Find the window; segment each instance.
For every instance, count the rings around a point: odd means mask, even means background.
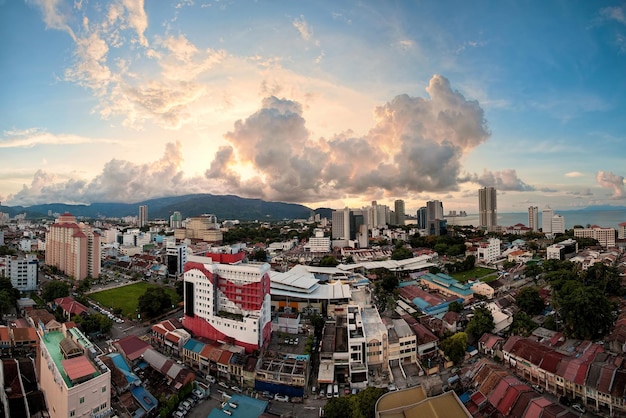
[[[85,399],[84,397],[81,397],[79,402],[81,403],[79,404],[83,404]]]
[[[106,391],[106,386],[103,386],[101,390],[102,393],[105,393]]]
[[[75,410],[71,410],[70,413],[70,417],[74,417],[75,415]]]

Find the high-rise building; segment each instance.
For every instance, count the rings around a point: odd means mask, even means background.
[[[437,200],[432,201],[428,201],[426,205],[426,228],[428,235],[441,235],[445,233],[446,229],[446,220],[444,219],[443,204]]]
[[[533,232],[537,232],[539,229],[538,211],[538,207],[536,206],[530,206],[528,209],[528,227],[532,229]]]
[[[350,211],[347,207],[342,210],[334,210],[332,213],[332,228],[331,233],[332,239],[337,239],[350,240]]]
[[[417,228],[422,230],[426,229],[427,219],[427,208],[425,207],[420,207],[417,212],[416,215],[417,224]]]
[[[170,217],[169,222],[172,229],[182,228],[182,216],[180,212],[178,211],[174,211]]]
[[[138,223],[139,227],[143,227],[147,225],[148,223],[148,209],[147,205],[140,205],[139,208],[139,214]]]
[[[485,187],[480,189],[478,194],[479,206],[479,226],[487,229],[488,230],[494,230],[497,226],[497,208],[496,189],[493,187]]]
[[[269,264],[223,264],[215,262],[209,257],[189,256],[184,268],[184,313],[183,324],[193,335],[221,342],[234,344],[244,348],[248,352],[261,349],[271,339],[271,308]]]
[[[552,232],[552,218],[554,215],[554,211],[548,206],[546,206],[542,211],[542,232],[545,234],[551,234]]]
[[[405,222],[406,215],[405,210],[405,204],[404,200],[399,199],[394,201],[394,209],[396,216],[396,225],[404,226]]]
[[[369,246],[369,236],[368,238],[369,227],[368,210],[351,210],[347,207],[342,210],[336,210],[332,212],[332,225],[331,236],[333,240],[356,240],[358,244],[359,248],[365,248]]]
[[[184,244],[177,245],[168,245],[166,248],[167,261],[167,265],[168,275],[171,277],[177,277],[183,274],[184,270],[184,266],[187,260],[187,246]]]
[[[98,278],[101,270],[101,264],[100,235],[88,225],[82,223],[78,224],[75,217],[69,213],[62,214],[56,223],[51,225],[46,235],[46,242],[45,261],[47,265],[56,267],[68,276],[72,276],[76,279],[81,280],[87,277]]]
[[[552,234],[558,234],[556,233],[564,234],[565,232],[565,219],[562,215],[558,214],[556,214],[552,217],[551,224],[551,228]]]
[[[0,275],[4,274],[8,278],[10,279],[13,287],[18,290],[24,292],[37,290],[38,280],[37,281],[38,265],[38,261],[36,255],[32,254],[28,254],[24,257],[12,256],[7,256],[4,258],[5,272],[0,271]],[[0,268],[4,259],[0,258]]]

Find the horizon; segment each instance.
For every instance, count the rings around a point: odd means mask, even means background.
[[[617,1],[508,4],[468,4],[459,0],[429,4],[361,2],[198,2],[182,0],[168,4],[129,0],[120,0],[102,5],[70,0],[0,2],[0,21],[5,41],[0,69],[5,93],[0,100],[0,201],[15,206],[30,206],[51,201],[76,204],[113,203],[195,193],[228,194],[315,207],[362,207],[374,200],[392,205],[395,199],[403,199],[407,208],[419,208],[432,199],[443,201],[445,212],[476,209],[478,189],[489,186],[497,188],[499,213],[523,213],[530,205],[564,211],[599,205],[626,205],[623,159],[626,149],[626,83],[621,70],[626,67],[626,5]]]

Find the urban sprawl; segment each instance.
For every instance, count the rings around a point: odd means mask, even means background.
[[[564,217],[549,208],[528,207],[528,224],[498,225],[496,188],[486,187],[477,191],[479,226],[463,225],[464,212],[445,214],[442,201],[429,201],[415,213],[406,214],[404,201],[397,199],[391,207],[374,202],[366,208],[333,210],[329,215],[275,222],[224,220],[208,214],[183,218],[184,207],[165,220],[151,219],[147,205],[137,207],[137,215],[119,219],[78,219],[69,212],[36,219],[0,214],[0,348],[2,356],[0,406],[5,417],[311,417],[529,417],[626,416],[626,282],[626,221],[617,228],[581,224],[566,230]]]

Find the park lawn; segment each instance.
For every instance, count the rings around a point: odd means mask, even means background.
[[[138,304],[138,300],[146,291],[149,287],[161,287],[161,286],[144,282],[138,282],[124,286],[110,289],[109,289],[87,295],[102,306],[106,306],[112,309],[121,308],[123,316],[130,317],[135,315]],[[174,289],[165,286],[165,290],[170,296],[174,304],[178,304],[179,298]]]
[[[495,273],[494,269],[489,269],[481,267],[476,267],[471,270],[463,272],[455,273],[449,275],[459,282],[464,283],[471,279],[472,280],[476,280],[488,275]]]

